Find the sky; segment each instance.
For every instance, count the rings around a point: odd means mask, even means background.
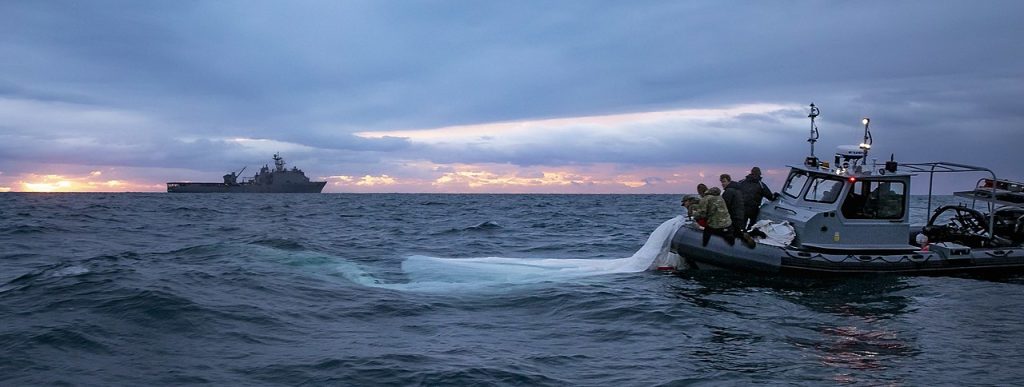
[[[314,180],[327,181],[325,192],[692,193],[697,182],[716,183],[721,172],[740,178],[753,166],[761,167],[770,186],[778,191],[788,169],[808,156],[808,104],[819,106],[817,155],[829,159],[836,146],[861,142],[861,117],[870,117],[874,144],[870,158],[908,162],[947,161],[991,167],[1001,178],[1024,179],[1024,22],[1024,1],[343,1],[8,1],[0,2],[0,191],[165,191],[167,181],[221,181],[221,175],[246,167],[245,176],[270,163],[275,151]]]

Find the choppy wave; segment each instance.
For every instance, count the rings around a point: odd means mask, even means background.
[[[754,277],[738,273],[692,271],[672,275],[648,270],[672,259],[665,248],[678,212],[678,197],[671,195],[276,195],[57,194],[45,195],[3,194],[0,215],[0,385],[185,385],[342,384],[365,385],[530,385],[795,384],[934,385],[962,379],[985,385],[1014,385],[1024,376],[1015,362],[1022,357],[1023,279],[875,277],[852,280],[800,280]],[[921,218],[923,202],[917,199],[911,215]]]
[[[478,232],[494,232],[502,229],[501,225],[492,221],[487,221],[470,226],[458,228],[451,228],[435,233],[435,235],[447,235],[467,233]]]
[[[27,225],[16,225],[0,228],[0,234],[15,235],[43,234],[50,233],[56,233],[67,232],[68,230],[64,228],[55,226]]]
[[[299,242],[287,239],[277,238],[271,238],[267,239],[261,239],[250,243],[260,245],[274,248],[286,250],[304,250],[304,246]]]

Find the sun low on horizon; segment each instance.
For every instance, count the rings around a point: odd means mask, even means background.
[[[4,185],[0,185],[0,192],[56,193],[61,192],[142,192],[159,191],[164,185],[143,183],[113,179],[104,179],[102,171],[92,171],[83,176],[76,176],[56,174],[26,174],[12,179]]]
[[[721,172],[728,169],[739,170],[740,166],[696,166],[680,168],[648,169],[626,173],[617,173],[614,166],[608,165],[582,169],[560,168],[518,168],[509,166],[479,165],[457,165],[433,178],[396,178],[386,174],[357,176],[339,175],[316,177],[311,178],[327,182],[325,193],[613,193],[674,193],[693,192],[697,183],[713,183]],[[88,192],[166,192],[166,183],[141,180],[109,179],[98,170],[85,175],[29,174],[12,179],[0,188],[0,192],[53,193]],[[766,177],[772,182],[785,171],[765,168]],[[651,175],[666,176],[652,179]]]

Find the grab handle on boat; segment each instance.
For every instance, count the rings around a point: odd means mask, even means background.
[[[788,212],[793,215],[796,215],[797,213],[797,212],[791,209],[783,207],[777,206],[773,207],[778,210],[780,210]]]

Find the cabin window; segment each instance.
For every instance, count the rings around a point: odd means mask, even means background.
[[[784,187],[783,192],[786,195],[794,198],[798,197],[806,182],[808,177],[804,172],[793,171],[788,178]]]
[[[816,177],[811,183],[804,197],[805,200],[813,202],[830,203],[834,203],[837,199],[844,186],[844,180],[834,178]]]
[[[847,196],[842,207],[843,216],[849,219],[903,219],[905,211],[906,188],[904,182],[892,181],[865,181],[861,180],[854,183]]]

